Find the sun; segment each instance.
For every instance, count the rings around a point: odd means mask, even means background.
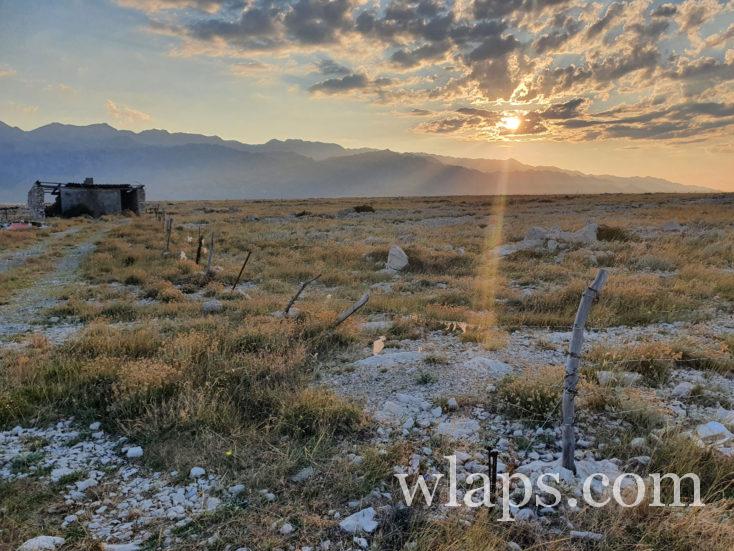
[[[521,123],[521,119],[516,116],[504,116],[501,121],[501,125],[505,128],[512,131],[516,130],[520,127]]]

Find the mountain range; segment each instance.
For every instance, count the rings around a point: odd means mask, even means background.
[[[648,192],[705,192],[706,188],[679,184],[659,178],[594,175],[552,167],[527,165],[513,159],[503,160],[460,158],[418,153],[397,153],[389,150],[347,149],[337,144],[297,140],[271,140],[263,144],[248,144],[212,136],[154,130],[136,132],[116,129],[106,124],[77,126],[54,123],[27,132],[0,122],[0,202],[24,202],[27,190],[34,181],[80,181],[91,175],[99,183],[144,183],[149,199],[259,199],[282,198],[441,195],[637,193]]]

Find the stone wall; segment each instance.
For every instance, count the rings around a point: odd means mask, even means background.
[[[4,223],[26,221],[33,221],[37,220],[28,207],[19,205],[0,205],[0,223]]]
[[[104,214],[120,213],[122,209],[121,191],[119,189],[83,188],[62,187],[60,191],[61,215],[71,215],[90,214],[91,216],[98,217]]]

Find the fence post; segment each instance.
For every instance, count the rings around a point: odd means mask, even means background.
[[[252,253],[250,250],[247,250],[247,255],[244,261],[237,277],[232,287],[232,291],[236,291],[235,290],[241,278],[245,268],[249,260]]]
[[[565,371],[562,405],[562,466],[576,474],[576,469],[574,461],[575,442],[574,421],[575,408],[574,401],[578,379],[578,374],[584,337],[585,325],[594,299],[598,296],[608,277],[608,273],[601,268],[592,283],[583,293],[575,318]]]
[[[210,244],[208,254],[208,258],[207,263],[206,272],[207,276],[212,274],[212,264],[214,252],[214,241],[215,237],[214,232],[211,233]]]
[[[173,219],[172,217],[167,217],[165,221],[166,242],[165,253],[168,254],[169,252],[171,236],[172,229]]]

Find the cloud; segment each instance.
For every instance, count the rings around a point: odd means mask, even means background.
[[[232,73],[248,75],[262,70],[248,59],[266,59],[274,77],[309,82],[300,88],[316,95],[351,95],[370,102],[397,104],[404,101],[437,115],[420,125],[420,130],[487,140],[542,139],[596,140],[605,138],[677,140],[688,132],[668,109],[682,104],[730,103],[734,94],[734,55],[731,48],[734,26],[729,23],[732,3],[715,0],[619,0],[594,3],[575,0],[299,0],[117,0],[124,5],[147,13],[150,31],[164,34],[176,43],[176,55],[212,56],[232,65]],[[714,123],[705,112],[693,111],[688,126],[703,135],[714,135],[730,124],[728,116],[720,115]],[[478,106],[496,114],[509,109],[523,114],[521,126],[513,132],[499,121],[461,110]],[[589,114],[604,111],[604,118]]]
[[[15,70],[13,68],[6,66],[0,66],[0,78],[9,77],[15,76],[17,74]]]
[[[322,75],[336,75],[341,76],[348,75],[353,72],[347,67],[343,65],[337,63],[333,60],[328,58],[320,60],[317,64],[319,71]]]
[[[331,78],[313,85],[309,89],[310,92],[319,92],[327,94],[332,94],[366,88],[370,85],[370,80],[364,73],[354,73],[341,77]]]
[[[152,121],[151,115],[141,111],[132,108],[128,106],[116,103],[109,99],[106,102],[106,108],[109,116],[116,122],[124,124],[138,124]]]

